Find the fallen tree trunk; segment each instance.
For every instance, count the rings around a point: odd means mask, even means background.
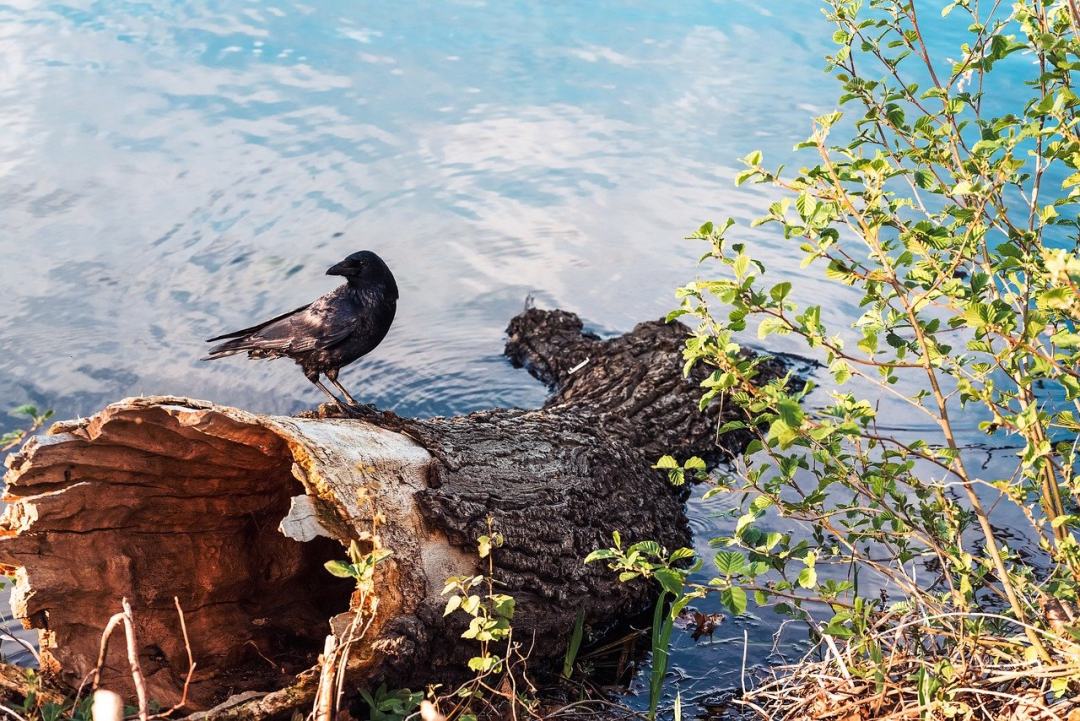
[[[582,558],[619,531],[629,540],[654,539],[673,549],[690,540],[681,494],[649,466],[663,453],[717,457],[716,415],[696,411],[699,378],[680,375],[683,326],[649,322],[608,341],[583,332],[576,315],[531,309],[511,321],[507,355],[553,388],[553,395],[541,410],[499,409],[459,417],[416,420],[378,412],[365,419],[263,416],[202,401],[171,397],[128,398],[89,418],[57,424],[7,461],[7,509],[0,523],[0,562],[17,570],[12,610],[41,633],[42,666],[70,686],[78,686],[95,667],[101,630],[126,596],[134,609],[140,663],[151,699],[168,706],[180,699],[189,662],[173,599],[183,608],[197,669],[188,696],[188,708],[208,708],[239,692],[290,687],[281,697],[298,706],[315,692],[310,672],[294,684],[295,674],[313,666],[329,626],[340,632],[354,599],[352,582],[333,577],[322,567],[354,539],[370,550],[374,534],[393,554],[377,570],[378,611],[371,627],[351,654],[350,669],[365,684],[385,678],[395,684],[423,683],[451,676],[471,651],[455,615],[444,619],[441,592],[446,577],[481,572],[473,550],[490,519],[507,543],[494,554],[495,578],[516,599],[515,638],[526,641],[536,662],[561,656],[578,610],[594,625],[640,610],[649,595],[643,584],[619,584],[605,568],[582,565]],[[123,643],[112,643],[104,681],[118,690],[131,685]]]

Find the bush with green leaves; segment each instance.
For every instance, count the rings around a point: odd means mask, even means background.
[[[360,689],[360,694],[369,708],[369,721],[403,721],[409,717],[419,705],[425,695],[421,692],[414,692],[407,688],[389,690],[384,682],[372,693],[364,689]]]
[[[374,576],[377,564],[390,557],[392,553],[389,549],[379,548],[374,549],[370,552],[363,552],[355,540],[350,542],[348,550],[348,560],[331,560],[324,564],[327,571],[333,575],[340,578],[352,579],[356,584],[358,589],[366,593],[374,592]]]
[[[617,571],[620,582],[629,582],[639,579],[652,580],[660,585],[661,590],[654,607],[650,644],[651,658],[649,707],[648,718],[655,719],[669,663],[669,644],[675,621],[681,612],[693,599],[704,597],[705,591],[688,585],[688,575],[700,569],[700,561],[688,566],[686,562],[695,555],[690,548],[679,548],[669,553],[655,541],[640,541],[624,548],[621,536],[616,530],[613,535],[613,546],[592,551],[585,559],[585,563],[605,560],[610,570]],[[726,594],[743,594],[742,588],[729,586],[722,592]],[[744,595],[739,599],[727,599],[745,610],[746,600]],[[668,464],[660,463],[657,467],[672,471]],[[689,467],[692,471],[697,466],[693,462]],[[677,482],[683,482],[680,474]]]
[[[494,573],[492,551],[503,544],[503,536],[491,529],[488,534],[480,536],[477,542],[477,552],[480,559],[488,565],[488,573],[470,576],[452,576],[447,579],[441,595],[448,596],[443,616],[456,612],[463,613],[470,617],[469,625],[462,634],[462,638],[478,642],[480,653],[468,661],[469,669],[480,675],[501,673],[509,656],[513,617],[516,603],[511,595],[495,592]],[[501,655],[493,652],[492,643],[507,642],[507,652]]]
[[[477,555],[486,568],[483,573],[466,576],[452,576],[446,579],[442,595],[448,597],[443,616],[455,614],[469,618],[468,623],[460,638],[478,643],[478,653],[468,660],[467,665],[473,676],[450,693],[433,697],[436,705],[447,709],[439,712],[452,721],[474,721],[478,718],[516,718],[519,711],[530,716],[536,716],[536,690],[528,678],[527,669],[528,653],[513,637],[513,620],[517,605],[514,597],[497,591],[493,553],[504,544],[505,538],[495,527],[493,517],[487,517],[487,533],[477,538]]]
[[[906,629],[916,613],[923,639],[907,646],[909,652],[983,654],[994,663],[1028,663],[1023,675],[1060,694],[1080,679],[1078,594],[1080,590],[1080,476],[1076,469],[1080,421],[1080,267],[1077,208],[1080,197],[1080,145],[1074,72],[1080,68],[1080,10],[1075,0],[960,0],[942,5],[908,0],[826,0],[823,10],[836,31],[827,67],[841,88],[837,110],[815,118],[811,135],[795,147],[806,165],[794,171],[774,167],[758,152],[749,153],[736,183],[761,183],[776,200],[755,224],[777,229],[775,237],[802,255],[804,273],[819,272],[858,305],[860,315],[844,324],[818,302],[801,302],[797,279],[772,274],[733,221],[707,223],[690,237],[708,244],[702,263],[709,276],[679,289],[680,307],[670,315],[696,324],[684,350],[687,367],[710,366],[701,403],[736,405],[746,416],[718,429],[748,431],[755,438],[711,489],[742,505],[738,521],[716,558],[718,584],[752,593],[757,602],[810,621],[832,646],[845,645],[844,673],[882,674],[882,628]],[[759,357],[743,353],[753,333],[765,344],[779,336],[826,363],[828,389],[783,380],[756,382]],[[974,417],[994,443],[1016,446],[1015,464],[985,479],[965,450],[960,427]],[[877,416],[882,398],[902,404],[932,432],[908,438]],[[953,668],[920,685],[919,703],[940,700],[971,678]],[[934,52],[923,31],[932,24],[966,31],[965,43],[945,54]],[[994,522],[1002,511],[1022,520],[1032,550],[1024,554]],[[657,464],[681,481],[689,467],[670,457]],[[808,600],[825,601],[832,616],[812,620]],[[729,590],[724,600],[732,611],[740,610]],[[803,403],[811,392],[818,409]]]

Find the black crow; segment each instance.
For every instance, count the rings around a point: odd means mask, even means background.
[[[350,255],[327,270],[325,274],[344,276],[347,282],[309,304],[249,328],[211,338],[206,342],[227,341],[211,348],[204,361],[246,352],[250,358],[292,358],[302,369],[306,377],[339,406],[346,408],[320,380],[322,374],[342,392],[351,406],[358,407],[358,403],[338,381],[339,370],[373,350],[387,334],[395,316],[398,290],[393,274],[382,259],[372,251],[361,251]]]

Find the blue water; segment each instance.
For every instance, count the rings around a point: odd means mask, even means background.
[[[294,412],[320,398],[289,363],[198,362],[204,338],[298,306],[333,286],[322,270],[352,250],[370,248],[384,256],[397,273],[403,296],[396,326],[377,353],[346,372],[347,381],[370,401],[411,414],[456,413],[500,404],[535,405],[543,391],[501,360],[502,330],[531,292],[539,304],[577,310],[596,328],[618,330],[668,311],[674,287],[693,275],[698,248],[679,239],[706,216],[756,213],[754,193],[734,193],[729,178],[750,145],[786,154],[813,114],[827,109],[832,88],[816,71],[828,39],[813,2],[785,2],[782,8],[735,2],[660,5],[604,3],[103,3],[80,5],[0,5],[0,252],[7,261],[1,266],[0,400],[54,407],[61,416],[91,413],[107,401],[135,393],[177,392],[272,412]]]
[[[380,349],[342,374],[355,395],[403,414],[453,414],[500,405],[537,406],[545,391],[502,358],[503,328],[531,294],[540,306],[575,310],[598,332],[617,332],[671,309],[673,288],[694,277],[701,248],[680,238],[705,220],[733,215],[744,224],[764,211],[772,191],[732,187],[739,157],[758,147],[774,162],[793,162],[792,144],[807,134],[811,117],[832,109],[837,89],[821,71],[831,32],[812,0],[546,3],[510,2],[110,2],[71,5],[15,2],[0,7],[0,404],[34,403],[63,417],[90,414],[108,401],[140,393],[188,395],[271,413],[292,413],[322,400],[291,363],[199,362],[205,338],[296,307],[335,285],[322,271],[349,252],[369,247],[384,256],[397,275],[402,295],[397,323]],[[715,644],[677,636],[674,666],[686,696],[737,684],[746,627],[751,665],[767,657],[779,621],[768,612],[720,628]],[[742,233],[776,273],[795,279],[798,299],[824,300],[831,321],[857,318],[856,300],[802,271],[789,246],[764,229]],[[727,522],[696,501],[691,507],[700,550]],[[956,29],[932,30],[935,43],[952,43]]]

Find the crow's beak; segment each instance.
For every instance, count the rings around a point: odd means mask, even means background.
[[[346,267],[344,261],[336,264],[332,266],[326,271],[326,275],[333,275],[344,276],[348,275],[349,271]]]

